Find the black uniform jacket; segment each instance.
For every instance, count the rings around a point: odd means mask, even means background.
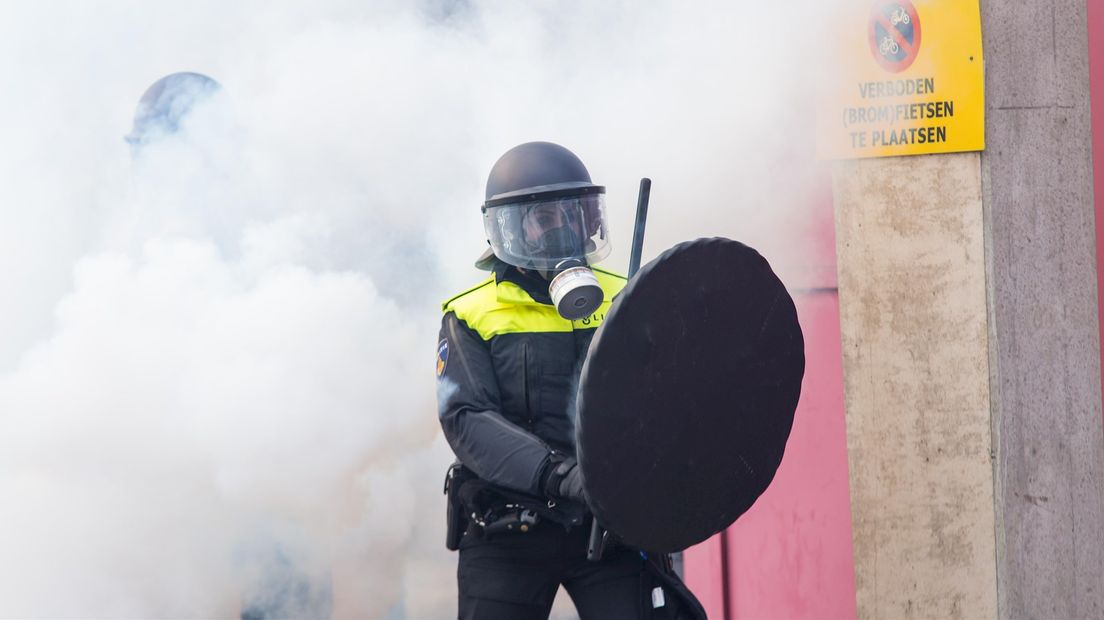
[[[554,451],[575,457],[574,422],[575,392],[579,372],[595,330],[601,324],[613,297],[625,285],[625,278],[599,269],[593,269],[606,298],[596,313],[575,322],[560,317],[547,295],[547,284],[500,263],[494,276],[444,302],[437,361],[439,418],[445,435],[459,461],[483,480],[499,487],[543,497],[542,476]]]

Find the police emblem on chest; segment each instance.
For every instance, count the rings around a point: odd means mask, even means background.
[[[439,342],[437,349],[436,368],[436,373],[437,377],[441,377],[446,369],[448,357],[448,344],[447,339],[444,339]]]

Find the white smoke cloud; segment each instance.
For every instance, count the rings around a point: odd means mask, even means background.
[[[478,209],[487,172],[498,155],[520,142],[551,139],[576,151],[608,191],[616,251],[607,263],[617,270],[627,263],[637,179],[648,174],[655,182],[646,259],[680,239],[719,234],[771,246],[778,224],[799,218],[809,179],[785,163],[813,147],[809,129],[797,113],[812,95],[800,66],[812,3],[781,11],[732,3],[517,3],[504,1],[151,3],[118,1],[4,3],[0,31],[0,72],[9,86],[0,100],[0,317],[0,617],[234,617],[253,600],[308,614],[331,609],[334,617],[443,618],[455,614],[455,556],[444,551],[444,506],[439,487],[450,456],[437,428],[433,371],[439,301],[481,277],[469,265],[484,247]],[[124,141],[137,98],[155,78],[183,70],[207,73],[224,84],[225,102],[196,109],[180,133],[133,153]],[[294,596],[287,584],[308,584]]]

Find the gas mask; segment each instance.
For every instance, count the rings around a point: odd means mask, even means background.
[[[604,294],[597,281],[596,277],[583,260],[576,258],[561,259],[550,269],[534,269],[545,280],[549,281],[549,294],[559,314],[568,320],[577,320],[591,315],[602,303]],[[532,254],[551,258],[560,257],[577,253],[582,245],[578,235],[572,226],[564,225],[545,231],[533,245]]]
[[[571,225],[563,225],[543,232],[536,242],[532,244],[532,255],[557,260],[561,257],[568,256],[579,253],[582,244],[577,233]]]
[[[596,276],[589,266],[606,257],[610,251],[608,231],[604,215],[604,188],[587,184],[531,194],[497,196],[488,200],[483,207],[485,230],[494,256],[506,263],[536,274],[549,283],[549,295],[560,315],[568,320],[579,320],[592,315],[601,305],[604,295]]]

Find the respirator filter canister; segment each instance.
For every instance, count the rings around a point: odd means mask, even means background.
[[[562,271],[551,280],[549,287],[549,294],[559,314],[569,320],[578,320],[589,316],[599,308],[604,298],[604,294],[592,270],[583,266],[576,266]]]

